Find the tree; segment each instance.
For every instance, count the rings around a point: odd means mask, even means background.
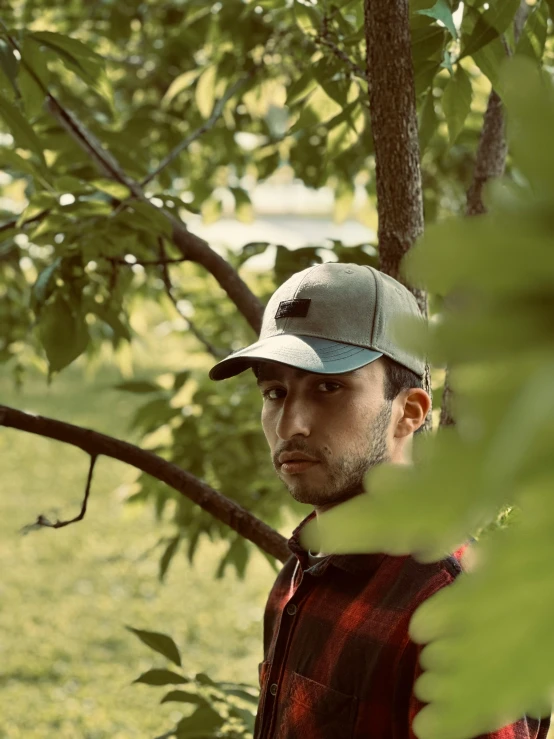
[[[510,55],[526,56],[538,67],[551,56],[551,3],[522,4],[517,0],[457,3],[447,0],[310,2],[281,0],[153,3],[95,6],[81,25],[84,6],[76,0],[62,10],[51,2],[16,4],[1,33],[0,113],[9,134],[1,151],[7,172],[6,195],[24,197],[22,213],[5,212],[0,251],[3,301],[1,358],[20,380],[30,362],[45,364],[50,380],[83,353],[92,358],[108,340],[118,352],[132,337],[129,320],[140,299],[166,303],[164,309],[181,311],[196,351],[213,358],[250,340],[259,327],[264,299],[288,274],[328,258],[372,264],[405,281],[400,262],[423,232],[423,213],[428,224],[449,214],[484,212],[483,183],[504,170],[502,62]],[[171,390],[131,380],[120,389],[150,395],[134,421],[147,434],[164,425],[169,438],[159,445],[160,457],[84,430],[0,406],[0,423],[78,445],[91,455],[88,495],[94,462],[99,455],[117,456],[143,470],[141,497],[155,499],[160,510],[170,495],[167,483],[183,494],[176,516],[177,532],[161,560],[164,572],[182,539],[187,539],[191,558],[200,535],[208,530],[230,539],[226,563],[243,570],[248,555],[244,537],[281,561],[286,557],[285,541],[257,517],[275,524],[280,513],[270,476],[261,474],[265,449],[245,409],[251,401],[251,386],[242,378],[217,389],[191,368],[175,375]],[[219,216],[225,198],[233,198],[237,215],[248,216],[251,185],[286,167],[309,187],[332,186],[338,212],[347,210],[357,184],[368,192],[368,211],[378,213],[378,248],[317,245],[293,252],[279,245],[272,277],[247,274],[247,259],[269,245],[252,243],[224,258],[186,228],[187,214],[199,212],[207,219]],[[452,277],[446,291],[422,258],[409,283],[424,313],[448,316],[447,292],[457,284]],[[444,386],[442,422],[453,426],[450,382]],[[177,390],[186,397],[187,416],[171,400]],[[420,550],[422,532],[401,547]],[[436,353],[441,366],[456,354]],[[439,247],[432,256],[447,271]],[[436,444],[455,444],[440,434]],[[533,77],[526,69],[522,84]]]

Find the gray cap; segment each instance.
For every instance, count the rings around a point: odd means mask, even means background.
[[[259,340],[253,344],[230,355],[212,368],[208,376],[214,380],[222,380],[236,375],[260,361],[278,362],[310,372],[324,374],[340,374],[359,368],[385,355],[423,377],[425,370],[425,359],[400,347],[391,338],[390,323],[399,316],[411,316],[423,320],[417,303],[411,292],[395,279],[369,266],[338,263],[324,263],[306,269],[295,274],[279,287],[270,299],[265,310]]]

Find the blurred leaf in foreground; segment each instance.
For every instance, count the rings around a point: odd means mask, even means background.
[[[409,282],[444,297],[444,311],[424,334],[403,325],[397,328],[405,343],[418,344],[436,364],[449,364],[456,401],[456,428],[440,429],[434,437],[415,443],[413,466],[374,469],[366,480],[367,493],[319,517],[322,551],[359,552],[383,551],[395,555],[412,554],[422,561],[439,560],[496,517],[499,507],[514,504],[520,509],[519,520],[505,531],[497,531],[475,546],[475,569],[427,601],[416,613],[411,624],[413,640],[428,644],[421,655],[425,672],[416,683],[416,693],[427,704],[413,725],[419,739],[467,739],[496,729],[523,716],[548,716],[554,699],[554,635],[552,628],[554,581],[552,574],[554,508],[551,492],[554,486],[554,391],[552,381],[554,374],[554,241],[552,227],[554,208],[554,92],[552,82],[528,61],[517,57],[504,68],[502,86],[517,182],[494,183],[488,192],[489,213],[478,218],[452,221],[430,229],[403,264]],[[308,536],[313,542],[318,533],[312,528]]]

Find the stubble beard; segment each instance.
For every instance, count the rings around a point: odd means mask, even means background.
[[[279,475],[293,498],[299,502],[316,506],[321,506],[343,502],[363,492],[363,483],[366,473],[376,465],[391,461],[387,446],[387,434],[392,412],[392,403],[385,401],[380,411],[368,428],[366,447],[335,461],[324,459],[318,464],[324,465],[326,476],[324,483],[315,484],[301,474],[290,479]],[[296,449],[309,454],[309,449]]]

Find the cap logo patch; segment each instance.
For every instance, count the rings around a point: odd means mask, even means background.
[[[284,318],[291,318],[306,317],[311,303],[311,299],[294,299],[292,300],[284,301],[280,302],[278,309],[275,316],[275,319]]]

